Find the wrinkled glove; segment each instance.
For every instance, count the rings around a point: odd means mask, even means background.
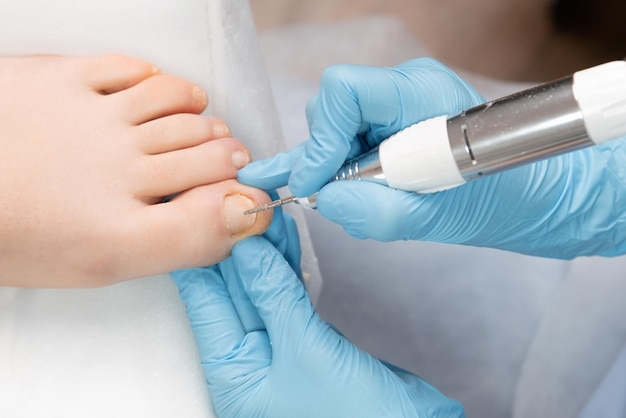
[[[310,195],[322,186],[317,201],[320,214],[342,226],[350,234],[359,238],[372,238],[383,241],[411,239],[489,247],[554,258],[571,258],[582,255],[620,255],[626,251],[626,139],[575,152],[478,180],[454,189],[428,195],[399,191],[375,184],[353,181],[335,182],[322,187],[344,161],[370,149],[395,132],[416,122],[440,115],[452,115],[484,101],[474,90],[449,69],[432,59],[416,59],[392,68],[382,68],[344,65],[331,67],[324,73],[319,94],[311,100],[307,109],[311,138],[297,148],[269,159],[252,163],[239,172],[240,182],[263,188],[276,188],[288,184],[292,192],[299,196]]]
[[[215,409],[219,417],[290,417],[356,417],[360,418],[407,417],[464,417],[463,409],[457,402],[447,398],[427,383],[405,371],[386,365],[357,348],[322,321],[315,311],[301,282],[279,251],[263,237],[252,237],[236,244],[232,257],[211,268],[183,270],[173,274],[189,316]]]

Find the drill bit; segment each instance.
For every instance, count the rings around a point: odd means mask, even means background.
[[[294,196],[290,196],[285,198],[276,200],[244,211],[244,215],[248,215],[253,214],[260,212],[269,210],[269,209],[285,205],[290,203],[297,202],[298,198]]]
[[[347,161],[343,165],[329,181],[330,182],[341,180],[365,180],[379,184],[388,185],[382,169],[379,157],[379,149],[375,148],[357,158]],[[270,202],[245,211],[244,215],[252,214],[264,211],[287,204],[294,203],[302,206],[308,209],[314,209],[317,207],[316,200],[318,192],[308,197],[299,198],[293,195],[288,197]]]
[[[253,214],[288,204],[293,203],[300,205],[308,209],[316,209],[316,203],[317,193],[310,196],[299,198],[295,196],[291,196],[281,199],[275,200],[271,202],[249,209],[242,213],[245,215]]]

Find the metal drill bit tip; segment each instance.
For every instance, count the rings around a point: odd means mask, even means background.
[[[287,204],[291,203],[296,202],[298,198],[294,196],[289,196],[289,197],[282,199],[275,200],[271,202],[249,209],[243,212],[244,215],[248,215],[266,211],[273,208]]]

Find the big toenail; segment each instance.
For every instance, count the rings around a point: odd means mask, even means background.
[[[251,159],[249,153],[243,150],[238,150],[232,153],[232,162],[234,166],[236,169],[240,169],[247,165],[250,161]]]
[[[232,194],[225,197],[223,207],[223,213],[225,224],[227,229],[233,237],[244,234],[247,231],[255,224],[257,216],[256,214],[248,215],[244,215],[243,212],[258,205],[246,196],[238,194]]]

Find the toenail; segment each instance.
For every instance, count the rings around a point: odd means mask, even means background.
[[[223,214],[227,230],[229,231],[232,237],[243,234],[251,228],[255,223],[257,218],[257,214],[245,215],[243,212],[258,205],[254,201],[243,195],[237,194],[232,194],[225,197],[223,207]]]
[[[247,165],[250,161],[251,159],[249,153],[243,150],[238,150],[232,153],[232,162],[234,166],[236,169],[240,169]]]
[[[193,98],[196,105],[204,107],[208,104],[208,98],[207,94],[202,88],[198,86],[194,86],[193,89]]]
[[[213,125],[213,134],[215,138],[222,138],[231,137],[231,132],[227,124],[219,120],[219,122],[215,122]]]

